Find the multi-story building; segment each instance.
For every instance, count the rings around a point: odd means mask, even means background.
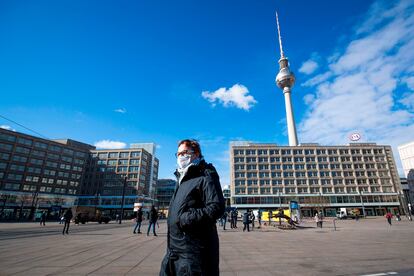
[[[90,150],[95,149],[93,146],[69,139],[63,140],[48,140],[0,128],[0,190],[2,197],[2,208],[1,212],[3,217],[17,218],[27,217],[33,215],[33,206],[37,205],[40,209],[52,211],[53,215],[60,212],[60,208],[70,206],[75,200],[80,191]]]
[[[177,181],[172,179],[160,179],[157,181],[156,190],[156,198],[158,201],[158,206],[160,211],[166,214],[167,214],[169,206],[171,200],[177,185]]]
[[[414,204],[414,141],[399,146],[398,149],[403,168],[406,179],[406,184],[404,193],[406,197],[408,207],[410,212],[414,215],[414,210],[412,204]]]
[[[413,142],[407,143],[403,145],[398,146],[398,149],[403,168],[405,177],[407,177],[410,171],[410,170],[414,170],[414,140]]]
[[[230,185],[225,185],[223,188],[223,195],[225,200],[226,206],[230,207],[231,203],[230,198],[231,200],[231,194]]]
[[[131,213],[135,202],[143,202],[147,207],[155,203],[154,195],[158,172],[159,161],[155,156],[155,144],[149,143],[132,145],[130,149],[114,150],[96,150],[94,146],[69,139],[51,140],[41,138],[0,128],[0,184],[1,206],[0,217],[12,219],[19,218],[28,218],[43,211],[47,211],[49,217],[56,217],[62,213],[62,208],[68,208],[75,205],[100,209],[105,213],[117,213],[121,207],[125,207],[127,215]]]
[[[126,149],[96,150],[91,150],[91,157],[88,164],[84,183],[78,203],[81,206],[94,206],[102,210],[106,214],[112,214],[117,213],[120,208],[125,208],[127,216],[132,214],[134,202],[143,202],[146,206],[154,203],[154,194],[153,183],[158,177],[158,168],[159,162],[157,158],[147,150],[149,144],[145,144],[147,149],[140,147],[141,144],[133,144],[131,148]],[[156,149],[154,143],[152,148]]]
[[[232,206],[240,208],[255,208],[274,209],[280,207],[287,208],[290,201],[299,201],[304,216],[310,216],[318,209],[324,209],[325,215],[334,215],[339,207],[359,208],[368,215],[383,215],[387,209],[391,209],[395,212],[400,211],[400,183],[392,153],[391,147],[372,143],[358,143],[341,146],[323,146],[316,144],[303,144],[299,146],[279,146],[275,144],[264,144],[244,142],[231,142],[231,200]]]

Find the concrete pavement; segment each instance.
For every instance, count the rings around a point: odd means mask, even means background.
[[[399,222],[393,221],[393,226],[389,227],[384,218],[371,218],[358,221],[337,221],[337,231],[334,231],[332,221],[324,222],[324,229],[316,229],[312,221],[305,222],[301,230],[281,230],[275,227],[266,226],[251,232],[242,232],[242,223],[237,229],[219,230],[220,240],[220,275],[360,275],[395,272],[401,275],[414,275],[414,242],[412,238],[414,233],[414,223],[404,220]],[[76,226],[71,224],[71,234],[63,236],[61,232],[63,225],[53,222],[42,228],[36,224],[0,224],[0,275],[157,275],[166,246],[166,223],[160,220],[159,236],[132,235],[133,222],[128,221],[121,225],[113,223],[106,225],[91,224]],[[147,225],[143,224],[143,229],[145,234]]]

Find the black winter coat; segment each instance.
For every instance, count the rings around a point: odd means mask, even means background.
[[[158,219],[158,214],[156,209],[151,209],[149,215],[149,219],[150,223],[156,223],[156,222]]]
[[[143,218],[143,214],[142,209],[138,209],[136,216],[136,221],[138,222],[142,222]]]
[[[168,226],[168,237],[167,252],[162,263],[161,268],[160,275],[219,275],[219,241],[216,226],[216,220],[223,215],[225,207],[225,203],[218,175],[213,165],[201,161],[199,165],[190,167],[179,185],[176,189],[171,201],[169,209]],[[176,172],[177,179],[180,176]]]

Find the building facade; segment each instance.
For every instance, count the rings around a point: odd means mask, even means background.
[[[334,216],[340,207],[358,208],[367,215],[383,215],[388,209],[399,213],[400,203],[400,187],[398,175],[390,146],[377,145],[373,143],[358,143],[341,146],[323,146],[316,144],[303,144],[299,146],[279,146],[275,144],[264,144],[244,142],[231,142],[231,205],[242,209],[249,208],[256,208],[275,209],[280,207],[287,208],[290,201],[298,201],[300,205],[304,216],[311,216],[318,209],[323,209],[326,216]]]
[[[156,190],[156,198],[158,201],[158,207],[160,211],[167,215],[169,206],[171,200],[177,185],[177,181],[172,179],[160,179],[157,181]]]
[[[114,150],[98,150],[93,146],[70,139],[50,140],[0,128],[0,218],[7,219],[32,219],[43,211],[47,212],[49,218],[57,218],[65,209],[78,206],[102,210],[103,214],[114,214],[124,206],[127,215],[131,213],[135,202],[143,202],[147,207],[155,203],[155,186],[158,176],[159,160],[154,156],[155,150],[155,144],[150,143],[142,144],[134,144],[130,149]]]
[[[410,213],[414,214],[413,210],[414,198],[414,141],[399,146],[398,149],[403,168],[405,177],[406,177],[404,188],[404,194],[406,198],[408,208]]]
[[[4,218],[27,218],[33,215],[33,206],[39,206],[39,210],[46,210],[54,215],[60,212],[62,207],[72,206],[81,189],[89,156],[89,151],[96,147],[69,139],[63,140],[48,140],[0,128],[0,191],[2,199],[1,213]]]

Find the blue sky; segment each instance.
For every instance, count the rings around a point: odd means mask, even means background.
[[[287,144],[283,93],[275,86],[279,54],[274,11],[278,10],[285,53],[297,78],[292,97],[300,142],[318,142],[322,144],[347,144],[349,133],[362,133],[362,141],[393,145],[397,162],[400,167],[397,145],[414,140],[414,1],[143,1],[0,1],[0,114],[31,128],[49,138],[70,138],[93,144],[107,140],[106,147],[121,147],[134,142],[154,142],[158,144],[157,156],[160,160],[160,178],[170,178],[175,167],[174,154],[178,140],[189,137],[200,140],[206,159],[216,165],[224,185],[229,183],[229,140],[243,140]],[[0,117],[0,126],[31,134],[26,130]]]

